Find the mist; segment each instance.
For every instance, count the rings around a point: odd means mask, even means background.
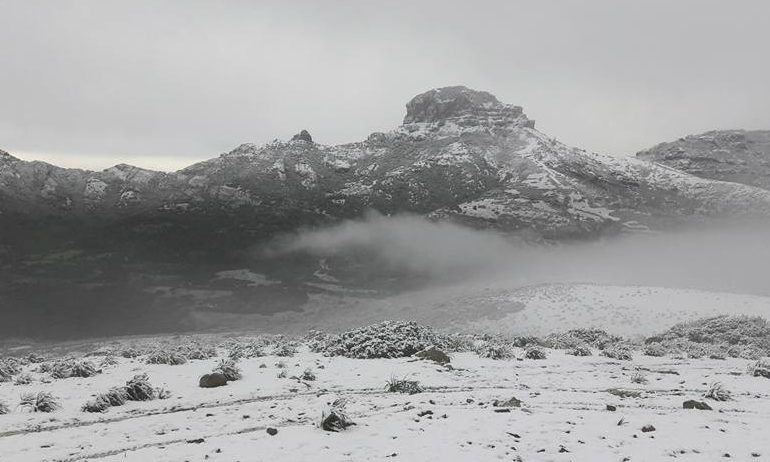
[[[673,287],[770,295],[770,246],[766,245],[770,232],[770,224],[764,222],[716,223],[693,225],[673,231],[622,236],[589,242],[552,245],[532,245],[486,230],[477,230],[444,222],[433,222],[414,216],[387,217],[379,215],[368,215],[365,219],[348,221],[333,227],[301,232],[273,243],[268,252],[272,254],[305,252],[320,257],[343,257],[358,253],[373,259],[371,264],[389,268],[392,272],[425,277],[437,284],[456,283],[499,285],[514,287],[533,284],[570,282]]]

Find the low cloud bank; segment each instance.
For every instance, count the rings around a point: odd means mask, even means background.
[[[475,230],[447,223],[435,223],[416,216],[389,217],[371,215],[364,219],[350,221],[328,228],[304,232],[281,240],[271,247],[270,253],[304,252],[320,257],[365,255],[373,265],[384,265],[393,271],[430,277],[438,281],[494,281],[517,285],[557,282],[593,282],[597,283],[681,287],[770,295],[770,225],[766,223],[740,223],[703,225],[665,233],[628,236],[580,244],[567,244],[547,247],[527,245],[511,241],[504,236],[490,231]]]

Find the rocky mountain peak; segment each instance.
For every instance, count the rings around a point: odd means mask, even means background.
[[[310,134],[307,130],[303,129],[299,133],[294,135],[291,140],[294,141],[303,141],[312,143],[313,142],[312,138]]]
[[[17,161],[18,159],[8,153],[7,152],[0,149],[0,161]]]
[[[404,120],[404,124],[454,122],[461,126],[478,125],[495,126],[499,127],[509,125],[526,126],[534,129],[534,123],[525,116],[521,107],[502,103],[492,94],[488,92],[470,89],[464,86],[450,86],[431,90],[416,96],[406,104],[407,113]]]

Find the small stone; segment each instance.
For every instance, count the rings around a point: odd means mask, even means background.
[[[606,409],[607,411],[611,411],[613,412],[617,410],[617,407],[613,405],[608,404],[606,405]]]
[[[652,425],[646,425],[642,427],[641,431],[645,433],[652,432],[656,430],[656,428]]]
[[[693,400],[684,401],[683,406],[684,409],[710,410],[712,410],[711,406],[710,406],[705,402]]]
[[[274,436],[278,433],[278,430],[276,428],[268,427],[266,430],[266,431],[269,435]]]

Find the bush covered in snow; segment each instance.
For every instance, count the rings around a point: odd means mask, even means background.
[[[54,362],[50,366],[50,374],[55,379],[63,379],[71,377],[79,377],[84,378],[91,377],[100,372],[96,368],[92,362],[85,360],[65,359]]]
[[[32,412],[40,412],[47,413],[55,411],[61,407],[57,398],[50,393],[46,392],[39,392],[37,393],[26,393],[21,396],[20,405],[22,408]]]
[[[501,341],[481,341],[476,344],[473,351],[481,358],[485,358],[497,360],[505,360],[515,358],[513,347],[509,344]]]
[[[666,347],[660,343],[651,343],[644,346],[643,355],[654,357],[662,357],[669,353]]]
[[[731,393],[726,389],[722,383],[718,382],[715,382],[710,385],[708,390],[704,395],[704,397],[718,401],[727,401],[731,399]]]
[[[27,385],[32,383],[33,381],[33,377],[28,373],[24,373],[17,375],[14,381],[15,386],[16,385]]]
[[[592,356],[593,352],[588,346],[584,345],[577,345],[567,351],[567,354],[575,356]]]
[[[442,338],[431,329],[420,325],[414,322],[386,321],[329,337],[324,345],[320,349],[325,356],[342,356],[354,358],[387,358],[408,357],[432,345],[441,346]]]
[[[759,377],[764,377],[770,379],[770,360],[762,359],[758,360],[749,367],[749,372],[752,376]]]
[[[134,376],[131,380],[127,381],[125,388],[127,395],[127,399],[131,401],[146,401],[156,399],[156,391],[149,382],[148,374],[140,374]]]
[[[6,382],[11,381],[13,376],[22,372],[22,367],[20,363],[14,358],[6,358],[0,361],[0,382]]]
[[[164,349],[158,349],[151,352],[147,355],[146,362],[148,364],[181,365],[187,363],[187,358],[182,354],[176,351],[171,351]]]
[[[412,394],[421,393],[423,390],[418,381],[409,380],[405,379],[399,379],[395,377],[391,377],[391,379],[386,382],[385,389],[386,391],[396,393],[403,393]]]
[[[614,336],[601,329],[579,328],[560,333],[551,334],[544,338],[543,342],[545,346],[557,349],[569,349],[574,347],[587,345],[599,349],[603,349],[608,346],[622,341],[620,337]]]
[[[601,354],[606,357],[614,359],[619,360],[629,361],[633,359],[632,354],[632,348],[628,345],[617,343],[619,344],[614,344],[604,349]]]
[[[328,407],[322,411],[321,417],[319,425],[324,431],[338,432],[346,429],[346,428],[355,424],[348,416],[345,410],[347,402],[344,398],[340,398],[328,404]]]
[[[220,373],[225,376],[228,381],[233,381],[238,380],[242,378],[242,374],[240,369],[235,359],[226,358],[221,360],[213,370],[214,373]]]
[[[6,403],[0,401],[0,415],[8,414],[10,411],[10,410]]]
[[[531,346],[526,349],[525,354],[525,358],[530,359],[537,360],[546,359],[546,354],[545,350],[539,347],[535,346]]]
[[[711,357],[715,350],[712,348],[718,348],[716,355],[720,357],[734,354],[738,351],[734,346],[753,349],[764,355],[770,355],[770,324],[762,317],[727,315],[721,315],[677,324],[662,334],[648,338],[645,343],[659,343],[671,349],[675,348],[685,351],[692,357]],[[699,351],[696,345],[700,345],[703,349]]]

